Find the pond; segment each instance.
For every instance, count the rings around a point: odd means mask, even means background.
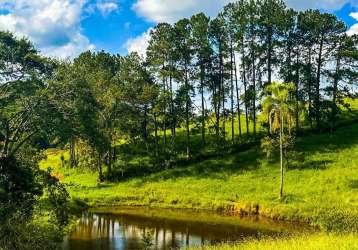
[[[63,240],[62,249],[67,250],[128,250],[151,249],[178,249],[190,246],[212,245],[225,242],[239,242],[249,238],[272,237],[286,237],[293,234],[301,233],[314,230],[304,225],[280,222],[265,219],[258,217],[245,217],[222,215],[213,212],[185,210],[161,209],[130,207],[122,207],[118,208],[103,208],[84,213],[74,230]]]

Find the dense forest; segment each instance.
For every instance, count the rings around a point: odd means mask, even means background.
[[[201,13],[172,24],[160,23],[151,30],[149,45],[144,56],[134,53],[124,56],[101,52],[85,52],[72,60],[62,61],[42,56],[30,41],[5,31],[0,32],[0,239],[0,249],[25,249],[28,244],[52,244],[55,240],[41,233],[32,222],[40,210],[46,210],[46,216],[56,221],[52,230],[63,230],[69,219],[67,203],[69,196],[64,186],[50,169],[45,171],[38,167],[38,162],[45,157],[43,151],[49,148],[69,149],[69,159],[61,155],[62,164],[88,171],[97,171],[99,182],[120,182],[127,179],[176,168],[230,152],[235,153],[259,145],[268,158],[280,158],[280,185],[277,189],[277,197],[284,198],[284,171],[295,154],[295,142],[297,137],[311,133],[332,133],[338,128],[358,121],[346,118],[345,114],[351,112],[350,104],[358,95],[358,35],[348,35],[346,25],[333,14],[322,13],[318,10],[297,11],[289,9],[282,0],[242,0],[229,4],[213,19]],[[45,202],[40,202],[42,196],[47,197]]]

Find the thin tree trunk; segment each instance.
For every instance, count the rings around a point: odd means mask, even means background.
[[[309,114],[308,117],[310,125],[311,130],[313,129],[312,112],[312,61],[311,63],[312,57],[312,50],[310,46],[308,53],[308,77],[308,103],[309,107],[308,110]]]
[[[148,124],[147,120],[148,120],[147,116],[148,114],[147,105],[144,105],[144,114],[143,129],[143,138],[146,145],[147,143],[148,134],[147,131],[147,122]]]
[[[317,129],[319,130],[321,129],[321,125],[320,103],[320,83],[321,73],[322,61],[323,45],[324,39],[325,38],[321,37],[319,48],[318,61],[317,72],[317,76],[315,90],[315,107],[316,123]]]
[[[237,108],[238,126],[239,137],[241,140],[242,136],[241,117],[240,102],[240,98],[238,84],[237,68],[235,52],[233,56],[234,62],[234,66],[235,80],[236,94]]]
[[[72,136],[70,140],[70,165],[71,167],[75,167],[77,165],[76,160],[76,154],[75,147],[76,143],[75,142],[75,138]]]
[[[246,73],[245,56],[244,45],[244,41],[242,37],[242,48],[241,50],[242,54],[242,58],[243,76],[244,92],[244,96],[245,112],[246,130],[246,135],[248,138],[249,134],[249,121],[248,112],[247,95],[247,84]]]
[[[295,100],[296,106],[295,115],[296,125],[296,129],[298,132],[300,128],[299,123],[299,84],[300,78],[299,69],[300,71],[299,62],[299,52],[297,49],[296,62],[296,73],[295,90]]]
[[[157,119],[157,115],[154,111],[153,117],[154,115],[154,124],[155,140],[155,156],[158,157],[158,130]]]
[[[166,113],[167,103],[167,99],[165,98],[163,110],[164,117],[163,120],[163,145],[165,149],[166,147],[166,143],[167,139],[166,130],[167,130],[166,123],[167,122],[166,119],[167,114]],[[163,77],[163,86],[164,94],[166,94],[166,79],[167,78]],[[164,69],[164,64],[163,67]]]
[[[107,170],[107,179],[110,179],[112,175],[112,147],[110,146],[108,150],[108,156],[107,154],[108,159]]]
[[[204,96],[204,82],[205,70],[204,65],[201,65],[200,68],[201,73],[200,76],[200,84],[201,100],[202,118],[202,144],[205,145],[205,121],[206,117],[205,113]]]
[[[101,184],[104,180],[104,179],[102,167],[102,157],[100,153],[98,153],[98,159],[97,163],[99,178],[98,176],[98,180]]]
[[[230,61],[230,65],[231,65],[230,69],[231,91],[231,128],[232,140],[232,144],[236,143],[235,142],[235,138],[234,123],[234,119],[235,115],[234,114],[234,86],[233,71],[234,73],[233,64],[234,66],[233,59],[233,45],[231,40]]]
[[[256,138],[256,75],[255,52],[252,43],[252,73],[253,91],[253,108],[253,128],[254,138]],[[253,41],[252,42],[253,44]]]
[[[272,28],[273,27],[269,26],[267,31],[268,33],[268,56],[267,60],[268,76],[268,85],[271,85],[272,79],[272,66],[271,68],[272,60]]]
[[[223,58],[221,44],[220,42],[219,49],[220,53],[219,51],[220,74],[220,78],[221,94],[222,108],[223,114],[222,112],[223,128],[223,139],[226,140],[226,128],[225,107],[225,94],[224,77],[224,73]]]
[[[186,119],[186,132],[187,136],[186,149],[186,153],[187,159],[190,159],[191,155],[190,142],[190,129],[189,110],[190,101],[189,90],[189,85],[188,80],[189,82],[188,75],[188,70],[186,65],[185,67],[185,79],[186,97],[186,103],[185,107]]]
[[[170,90],[171,106],[171,115],[172,131],[172,139],[174,139],[176,132],[176,123],[174,115],[174,103],[173,92],[172,75],[171,71],[170,72],[169,79],[170,86]],[[170,70],[171,70],[172,70],[172,65],[171,68]]]
[[[213,99],[215,114],[215,118],[216,122],[215,123],[215,128],[217,142],[219,139],[219,129],[220,119],[219,110],[218,100],[217,96],[216,85],[215,81],[213,81]]]
[[[282,199],[283,195],[284,176],[283,159],[283,138],[282,140],[283,134],[283,118],[281,110],[280,112],[280,199]]]
[[[332,111],[331,126],[331,130],[332,132],[335,126],[336,116],[338,112],[337,99],[337,95],[339,78],[339,74],[341,62],[341,60],[340,56],[337,56],[336,64],[336,68],[334,78],[332,92],[332,106],[333,104]]]

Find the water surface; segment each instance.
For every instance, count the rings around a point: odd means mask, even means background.
[[[210,212],[197,212],[189,210],[171,210],[144,208],[126,208],[108,208],[83,214],[74,230],[64,239],[63,246],[63,250],[129,250],[152,249],[164,250],[169,249],[179,249],[184,247],[193,246],[212,245],[225,242],[239,242],[249,238],[272,237],[286,237],[292,234],[311,230],[304,226],[296,224],[277,222],[256,217],[245,218],[241,218],[237,216],[225,216]]]

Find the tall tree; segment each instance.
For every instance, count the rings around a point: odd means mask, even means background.
[[[199,85],[199,92],[201,96],[201,125],[202,143],[205,144],[206,125],[205,120],[206,122],[207,116],[205,106],[205,101],[204,94],[206,86],[207,78],[207,68],[209,67],[210,57],[212,53],[209,41],[209,29],[210,19],[202,13],[192,16],[190,20],[192,28],[192,32],[193,46],[196,57],[196,63],[198,68],[197,72],[200,84]]]
[[[285,128],[289,134],[290,133],[294,117],[294,103],[290,100],[290,96],[293,91],[295,87],[294,84],[278,83],[274,82],[266,87],[266,97],[262,100],[263,112],[268,115],[270,119],[269,121],[271,132],[279,134],[280,160],[280,193],[279,197],[282,198],[284,194],[284,177],[283,154],[283,142],[285,134]]]
[[[184,87],[185,103],[185,116],[186,138],[186,155],[188,159],[191,157],[191,148],[190,133],[191,103],[191,96],[194,90],[191,82],[192,74],[192,63],[193,49],[191,36],[192,28],[188,19],[183,19],[174,24],[175,53],[177,62],[177,66],[179,73],[178,77],[178,81],[182,82]]]

